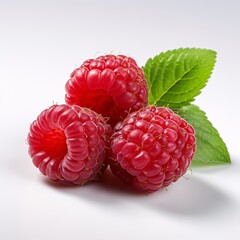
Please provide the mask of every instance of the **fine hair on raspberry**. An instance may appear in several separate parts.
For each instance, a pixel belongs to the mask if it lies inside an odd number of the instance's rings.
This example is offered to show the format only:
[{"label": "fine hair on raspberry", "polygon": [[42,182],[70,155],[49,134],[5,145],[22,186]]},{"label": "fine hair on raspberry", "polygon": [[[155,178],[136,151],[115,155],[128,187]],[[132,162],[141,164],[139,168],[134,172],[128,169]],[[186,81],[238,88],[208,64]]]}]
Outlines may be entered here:
[{"label": "fine hair on raspberry", "polygon": [[111,126],[105,123],[105,119],[95,112],[89,109],[77,106],[69,106],[65,104],[60,105],[54,105],[49,108],[44,110],[30,126],[30,130],[28,135],[29,153],[35,166],[39,169],[42,174],[47,176],[51,180],[67,184],[72,184],[81,185],[89,181],[97,179],[105,168],[104,163],[106,155],[106,148],[109,143],[109,138],[111,134]]},{"label": "fine hair on raspberry", "polygon": [[90,108],[102,115],[109,118],[109,123],[113,126],[118,122],[123,120],[130,112],[136,111],[147,105],[148,99],[148,92],[147,83],[144,77],[144,74],[142,70],[137,64],[133,58],[122,55],[117,55],[107,54],[109,55],[100,56],[95,59],[88,59],[78,68],[73,71],[65,86],[66,92],[65,99],[67,104],[71,105],[74,104],[81,106]]},{"label": "fine hair on raspberry", "polygon": [[111,139],[111,149],[109,152],[109,160],[112,172],[125,183],[140,191],[153,192],[178,180],[185,173],[193,158],[196,150],[196,144],[195,133],[193,127],[170,109],[163,107],[148,106],[136,112],[131,113],[125,120],[116,125]]}]

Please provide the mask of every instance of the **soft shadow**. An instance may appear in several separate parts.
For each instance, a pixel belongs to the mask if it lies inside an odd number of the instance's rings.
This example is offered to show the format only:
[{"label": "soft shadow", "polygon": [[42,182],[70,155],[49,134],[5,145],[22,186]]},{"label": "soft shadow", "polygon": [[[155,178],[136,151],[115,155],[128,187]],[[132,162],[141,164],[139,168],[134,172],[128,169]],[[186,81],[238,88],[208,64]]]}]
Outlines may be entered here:
[{"label": "soft shadow", "polygon": [[168,212],[176,215],[187,216],[193,215],[200,216],[209,215],[223,212],[233,206],[233,200],[227,195],[219,189],[198,177],[191,174],[185,174],[180,180],[165,188],[153,193],[140,193],[135,191],[123,184],[114,176],[113,176],[109,170],[99,184],[99,186],[110,197],[113,195],[122,198],[128,198],[129,200],[141,205],[146,208],[150,208],[156,212]]},{"label": "soft shadow", "polygon": [[233,206],[233,200],[223,192],[221,190],[197,177],[191,175],[185,174],[186,177],[168,187],[165,191],[157,192],[150,196],[147,200],[147,204],[157,211],[165,211],[174,214],[183,216],[190,216],[194,215],[198,216],[203,215],[209,215],[217,213],[218,214],[227,210]]},{"label": "soft shadow", "polygon": [[145,193],[142,193],[135,190],[129,186],[121,182],[116,176],[112,174],[110,169],[107,169],[105,173],[98,183],[99,187],[108,192],[111,194],[119,194],[123,196],[129,196],[127,197],[134,196],[132,197],[137,196],[145,195]]},{"label": "soft shadow", "polygon": [[45,177],[43,177],[39,180],[45,184],[50,187],[55,191],[57,191],[62,194],[66,194],[89,202],[94,204],[101,205],[101,207],[111,208],[120,207],[123,205],[129,205],[129,203],[134,203],[138,204],[141,198],[147,195],[144,193],[140,193],[129,187],[121,182],[118,178],[113,175],[108,168],[105,173],[99,181],[93,182],[88,183],[82,186],[74,186],[70,185],[70,186],[60,184],[56,182],[52,181]]},{"label": "soft shadow", "polygon": [[162,189],[154,193],[146,194],[137,192],[121,183],[108,169],[100,181],[87,184],[83,186],[65,186],[51,181],[44,177],[43,180],[45,184],[62,193],[71,195],[80,199],[84,199],[90,202],[109,208],[121,207],[121,205],[126,205],[134,203],[150,209],[157,213],[158,212],[162,213],[167,212],[175,215],[184,216],[208,216],[215,213],[219,214],[225,211],[228,211],[234,205],[232,199],[219,189],[198,177],[194,176],[191,174],[187,174],[177,182],[164,189]]},{"label": "soft shadow", "polygon": [[[101,204],[109,206],[109,204],[113,204],[117,202],[121,201],[122,195],[123,194],[122,185],[120,181],[107,170],[100,180],[98,181],[88,183],[82,186],[70,185],[64,185],[57,182],[52,181],[45,177],[41,179],[44,183],[53,189],[65,194],[71,195],[78,198],[93,202],[95,204]],[[130,189],[126,192],[130,192],[133,190],[131,189]]]}]

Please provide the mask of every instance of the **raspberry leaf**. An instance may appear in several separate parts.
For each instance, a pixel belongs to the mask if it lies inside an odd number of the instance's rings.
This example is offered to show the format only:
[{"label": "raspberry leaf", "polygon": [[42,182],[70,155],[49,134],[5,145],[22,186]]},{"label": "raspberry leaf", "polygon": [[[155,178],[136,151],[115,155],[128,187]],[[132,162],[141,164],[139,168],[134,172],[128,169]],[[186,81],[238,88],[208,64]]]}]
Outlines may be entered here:
[{"label": "raspberry leaf", "polygon": [[216,52],[212,50],[196,48],[181,48],[179,49],[171,50],[161,53],[153,58],[149,59],[143,69],[148,83],[149,91],[149,104],[153,104],[159,106],[166,106],[172,108],[178,108],[187,105],[194,100],[195,97],[200,94],[201,90],[206,84],[213,70],[216,58]]},{"label": "raspberry leaf", "polygon": [[191,165],[213,165],[226,164],[231,162],[228,150],[225,143],[220,136],[217,130],[213,127],[212,123],[208,120],[205,113],[198,107],[191,104],[178,109],[174,111],[191,124],[194,128],[196,133],[197,145],[197,150],[194,158]]}]

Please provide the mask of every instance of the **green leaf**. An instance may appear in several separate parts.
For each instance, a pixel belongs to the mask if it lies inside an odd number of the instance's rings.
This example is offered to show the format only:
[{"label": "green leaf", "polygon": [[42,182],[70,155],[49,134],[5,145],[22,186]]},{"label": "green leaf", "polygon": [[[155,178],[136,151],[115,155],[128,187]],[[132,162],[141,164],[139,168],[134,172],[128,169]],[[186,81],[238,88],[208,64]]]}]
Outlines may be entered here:
[{"label": "green leaf", "polygon": [[216,58],[216,52],[212,50],[195,48],[179,48],[181,49],[171,50],[160,54],[151,59],[149,59],[143,69],[148,83],[149,91],[149,104],[153,104],[159,106],[166,106],[172,108],[178,108],[188,104],[193,101],[196,96],[200,94],[201,90],[206,84],[213,70]]},{"label": "green leaf", "polygon": [[229,154],[226,145],[220,136],[218,132],[207,118],[205,113],[198,107],[194,105],[190,104],[174,111],[178,114],[194,127],[197,141],[197,149],[193,160],[191,165],[211,165],[226,164],[231,162]]}]

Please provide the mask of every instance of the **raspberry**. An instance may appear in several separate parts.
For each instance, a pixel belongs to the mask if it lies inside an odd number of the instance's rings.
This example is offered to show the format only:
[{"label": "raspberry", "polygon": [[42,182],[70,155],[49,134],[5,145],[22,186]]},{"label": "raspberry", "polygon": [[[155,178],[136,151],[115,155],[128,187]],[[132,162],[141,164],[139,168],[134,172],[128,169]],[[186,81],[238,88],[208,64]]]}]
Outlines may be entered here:
[{"label": "raspberry", "polygon": [[193,127],[186,122],[186,121],[169,109],[164,107],[160,107],[148,106],[136,112],[131,113],[123,122],[119,122],[115,127],[111,143],[111,149],[109,155],[109,161],[112,172],[124,182],[130,185],[137,190],[151,192],[167,186],[175,181],[185,173],[193,158],[196,148],[196,141]]},{"label": "raspberry", "polygon": [[111,127],[105,123],[103,118],[92,110],[86,108],[82,108],[78,106],[70,106],[64,104],[60,105],[54,105],[43,111],[31,125],[29,135],[28,133],[29,154],[31,157],[35,166],[39,169],[42,174],[45,175],[52,180],[63,183],[81,185],[89,181],[97,178],[104,167],[104,162],[106,154],[106,148],[111,132]]},{"label": "raspberry", "polygon": [[134,59],[121,55],[104,55],[106,56],[101,56],[95,59],[86,60],[81,66],[73,71],[65,86],[66,91],[65,100],[70,105],[76,104],[77,105],[90,108],[102,115],[109,118],[109,123],[113,126],[118,122],[122,120],[131,112],[136,111],[147,105],[148,95],[147,84],[142,69],[138,67]]}]

